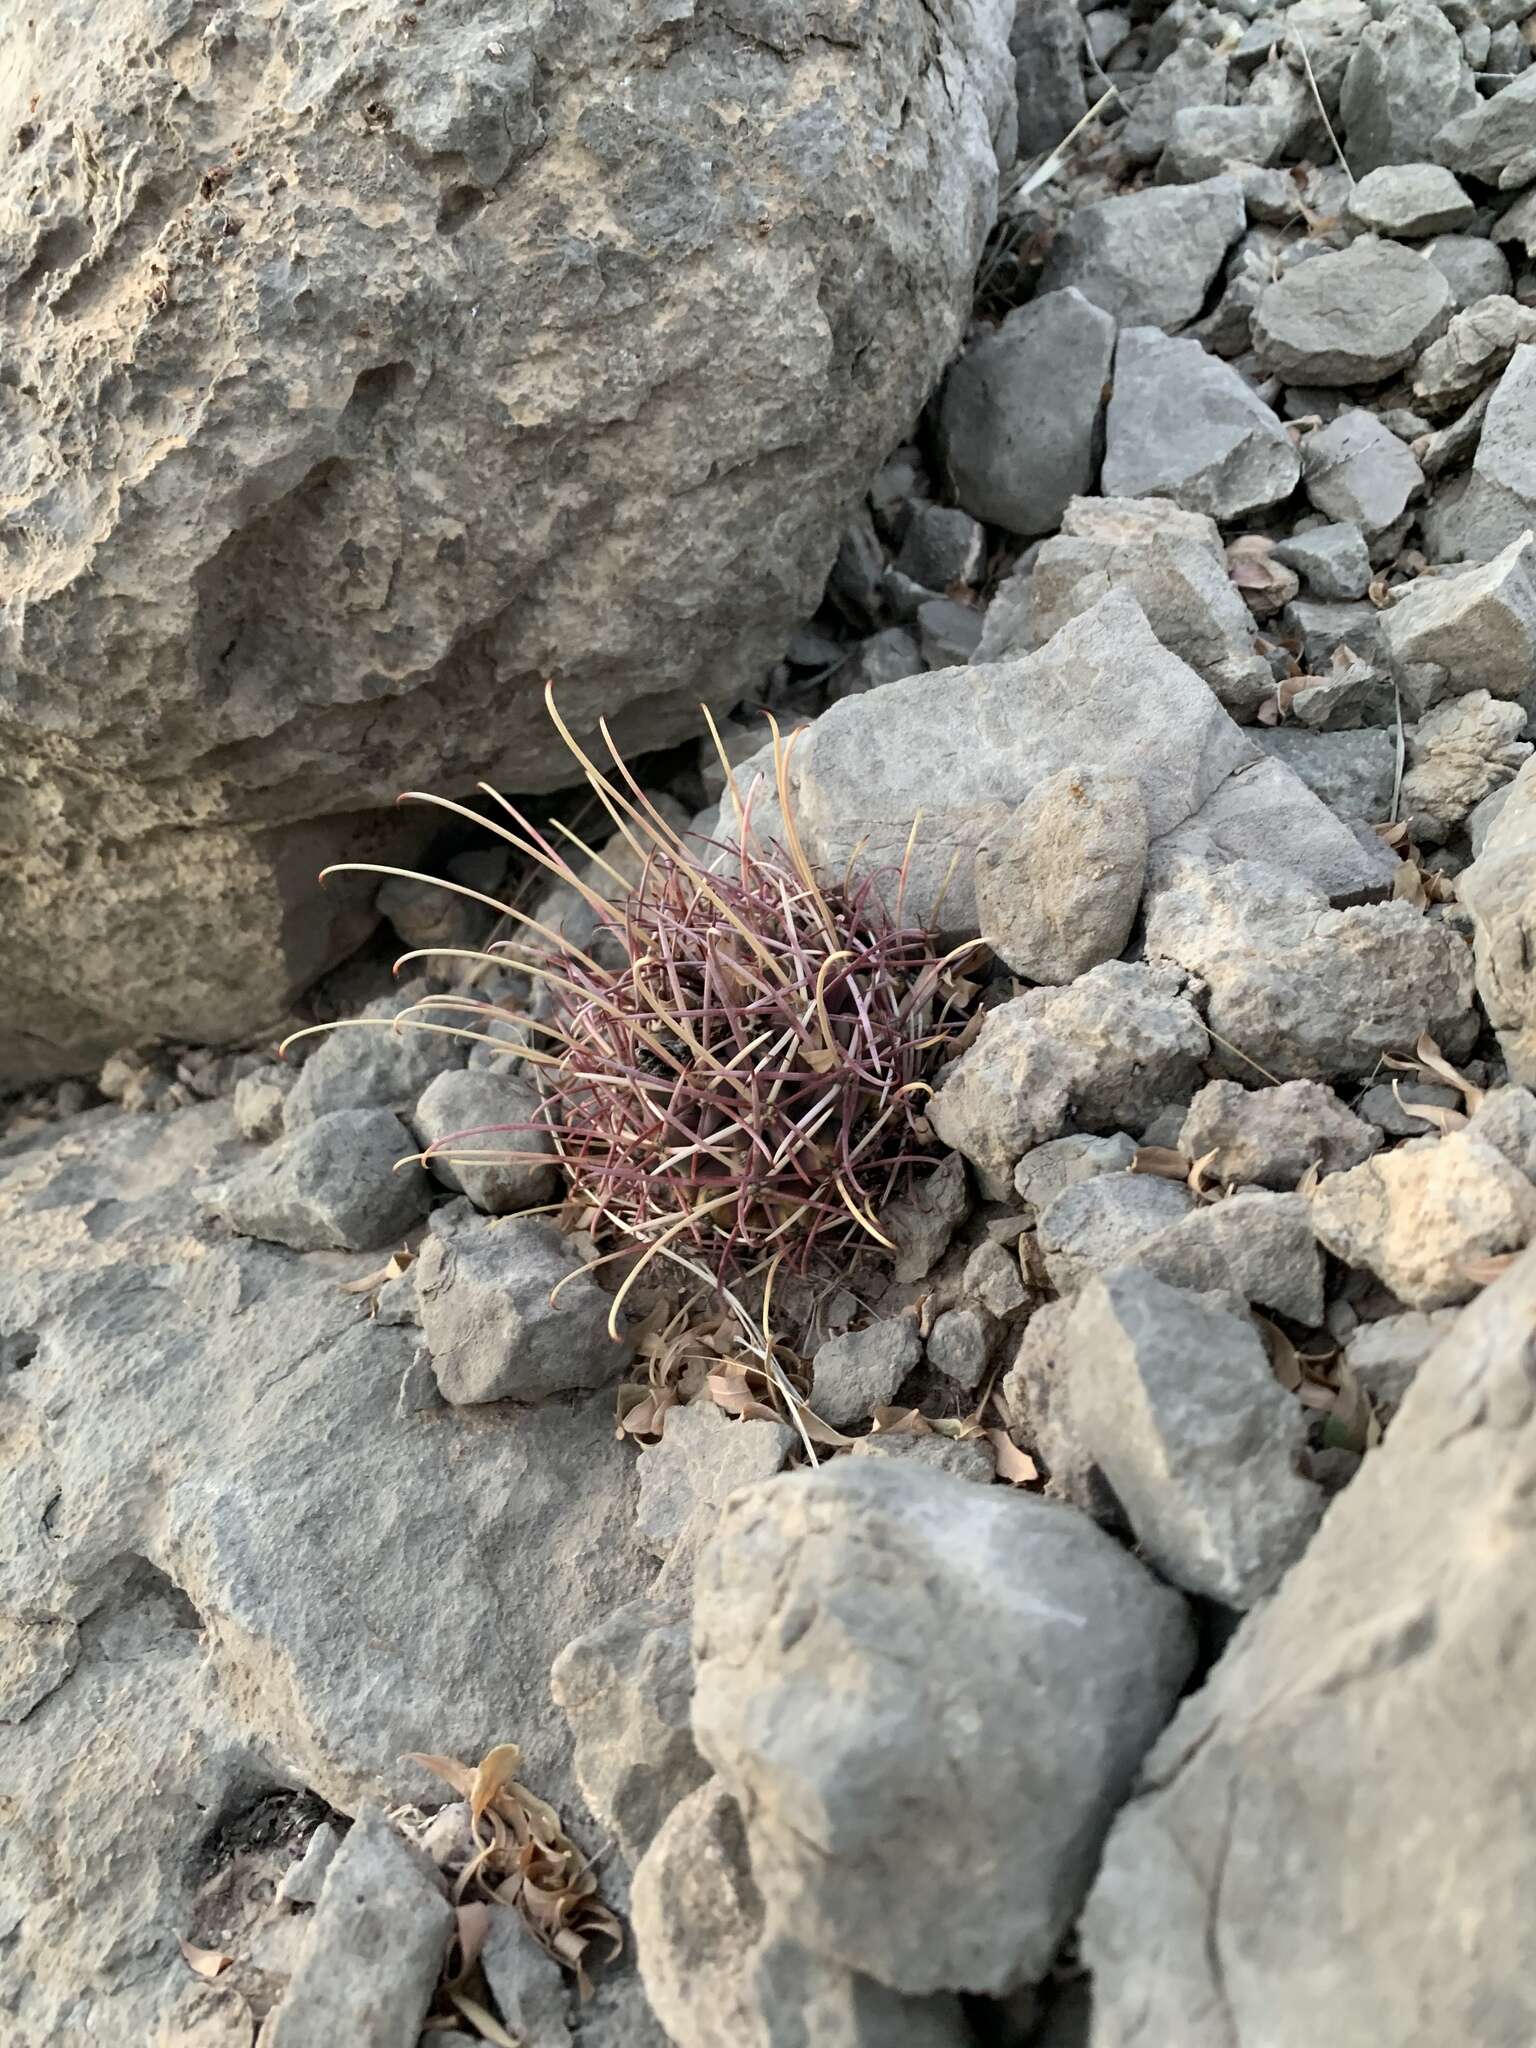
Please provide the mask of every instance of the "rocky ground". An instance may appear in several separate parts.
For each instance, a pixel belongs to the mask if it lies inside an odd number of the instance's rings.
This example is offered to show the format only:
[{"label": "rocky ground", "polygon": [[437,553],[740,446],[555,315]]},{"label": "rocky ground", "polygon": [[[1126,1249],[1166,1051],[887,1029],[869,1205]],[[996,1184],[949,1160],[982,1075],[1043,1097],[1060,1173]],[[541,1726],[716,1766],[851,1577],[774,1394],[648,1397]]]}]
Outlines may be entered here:
[{"label": "rocky ground", "polygon": [[[391,957],[494,940],[503,898],[600,952],[593,906],[456,823],[425,859],[470,896],[387,880],[376,939],[296,998],[288,1026],[370,1019],[272,1052],[283,977],[255,997],[220,954],[217,1044],[163,1029],[79,1073],[32,1057],[50,997],[32,977],[0,1146],[0,2035],[17,2048],[111,2039],[154,2046],[656,2048],[1522,2048],[1533,2039],[1531,1492],[1536,1476],[1536,115],[1535,20],[1517,0],[1298,0],[1092,8],[1035,0],[1018,11],[940,5],[920,64],[907,11],[717,9],[748,56],[678,27],[669,57],[708,79],[775,78],[771,122],[880,93],[917,64],[928,210],[909,219],[871,170],[882,248],[903,252],[956,193],[976,216],[917,265],[919,340],[878,357],[844,442],[820,453],[790,590],[837,552],[820,601],[768,667],[756,528],[794,479],[761,459],[776,417],[762,401],[730,584],[688,615],[686,688],[721,656],[706,623],[745,591],[724,747],[765,831],[785,827],[760,713],[802,726],[783,790],[808,858],[828,877],[906,865],[906,909],[963,955],[963,1033],[926,1110],[927,1157],[869,1252],[780,1292],[773,1314],[805,1404],[762,1397],[739,1316],[653,1279],[621,1308],[567,1213],[555,1159],[412,1160],[451,1133],[539,1117],[524,973]],[[639,770],[661,815],[718,842],[735,829],[715,751],[686,737]],[[533,608],[556,638],[581,575],[606,449]],[[456,991],[501,1006],[472,1041],[390,1029],[408,1006]],[[514,671],[431,655],[406,723]],[[491,147],[466,100],[411,102],[423,151]],[[574,668],[593,710],[631,658],[589,623]],[[595,150],[617,70],[563,75]],[[234,758],[167,719],[186,787]],[[799,360],[832,427],[857,366]],[[450,780],[476,749],[447,722],[427,766]],[[617,839],[587,879],[612,899],[635,873]],[[385,729],[368,774],[428,781]],[[630,730],[658,748],[684,729],[672,697]],[[903,304],[898,258],[844,295]],[[592,803],[557,794],[539,812],[595,837]],[[665,389],[676,334],[659,317],[645,374]],[[391,445],[419,467],[432,422],[418,408]],[[671,308],[701,303],[713,220]],[[159,573],[196,584],[206,532]],[[974,260],[970,327],[944,309]],[[443,585],[430,631],[475,607]],[[372,446],[344,484],[368,503]]]}]

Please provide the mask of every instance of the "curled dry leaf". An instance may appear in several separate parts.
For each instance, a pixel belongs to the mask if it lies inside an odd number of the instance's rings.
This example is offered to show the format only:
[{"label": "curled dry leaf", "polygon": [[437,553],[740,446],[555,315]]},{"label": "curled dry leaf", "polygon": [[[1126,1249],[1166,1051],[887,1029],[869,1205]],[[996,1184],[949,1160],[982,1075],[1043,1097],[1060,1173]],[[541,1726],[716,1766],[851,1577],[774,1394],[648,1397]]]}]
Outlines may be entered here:
[{"label": "curled dry leaf", "polygon": [[994,1427],[983,1432],[992,1448],[997,1476],[1010,1485],[1025,1486],[1039,1480],[1039,1471],[1033,1460],[1016,1444],[1005,1429]]},{"label": "curled dry leaf", "polygon": [[190,1969],[199,1977],[208,1981],[216,1979],[234,1960],[231,1956],[216,1950],[205,1949],[190,1942],[184,1937],[178,1937],[178,1944],[183,1957]]},{"label": "curled dry leaf", "polygon": [[495,2048],[524,2048],[524,2044],[507,2030],[485,2006],[460,1991],[451,1989],[448,1994],[460,2017],[469,2021],[476,2029],[482,2039],[495,2044]]},{"label": "curled dry leaf", "polygon": [[1498,1279],[1511,1268],[1521,1255],[1516,1252],[1499,1253],[1464,1262],[1462,1268],[1464,1275],[1475,1284],[1481,1286],[1490,1284]]},{"label": "curled dry leaf", "polygon": [[1192,1162],[1175,1149],[1161,1146],[1141,1146],[1133,1154],[1128,1170],[1134,1174],[1150,1175],[1181,1183],[1187,1181],[1192,1168]]},{"label": "curled dry leaf", "polygon": [[[1426,1080],[1439,1080],[1464,1096],[1467,1115],[1475,1114],[1486,1098],[1486,1091],[1460,1072],[1443,1054],[1431,1034],[1424,1031],[1417,1040],[1413,1059],[1407,1059],[1391,1054],[1386,1055],[1384,1063],[1399,1072],[1417,1072]],[[1423,1106],[1411,1107],[1409,1114],[1421,1115]]]}]

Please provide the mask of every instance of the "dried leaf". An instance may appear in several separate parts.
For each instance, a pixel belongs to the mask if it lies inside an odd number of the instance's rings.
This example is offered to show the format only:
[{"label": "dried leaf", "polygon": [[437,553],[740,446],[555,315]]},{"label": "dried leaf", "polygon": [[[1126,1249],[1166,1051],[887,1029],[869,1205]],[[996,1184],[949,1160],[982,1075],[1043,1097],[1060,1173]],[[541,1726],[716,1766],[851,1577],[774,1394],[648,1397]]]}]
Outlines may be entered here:
[{"label": "dried leaf", "polygon": [[1278,726],[1281,721],[1281,708],[1277,697],[1268,697],[1261,703],[1256,714],[1257,722],[1268,727]]},{"label": "dried leaf", "polygon": [[1304,1378],[1300,1357],[1291,1341],[1279,1327],[1264,1317],[1254,1315],[1253,1319],[1265,1341],[1274,1375],[1284,1389],[1294,1393],[1302,1390]]},{"label": "dried leaf", "polygon": [[1512,1267],[1520,1255],[1514,1251],[1505,1253],[1489,1255],[1462,1263],[1461,1271],[1467,1279],[1480,1286],[1490,1284],[1498,1279]]},{"label": "dried leaf", "polygon": [[491,1921],[489,1903],[476,1900],[456,1906],[456,1933],[459,1949],[459,1964],[457,1975],[459,1979],[466,1977],[475,1965],[489,1932]]},{"label": "dried leaf", "polygon": [[454,1758],[436,1754],[422,1753],[407,1753],[399,1760],[417,1765],[446,1782],[462,1797],[467,1799],[473,1788],[475,1773]]},{"label": "dried leaf", "polygon": [[997,1476],[1008,1484],[1022,1486],[1030,1484],[1039,1478],[1038,1469],[1034,1462],[1012,1439],[1003,1428],[993,1427],[984,1432],[993,1452]]},{"label": "dried leaf", "polygon": [[1386,609],[1392,603],[1392,592],[1386,576],[1380,576],[1371,580],[1368,586],[1367,595],[1372,605],[1379,609]]},{"label": "dried leaf", "polygon": [[712,1373],[707,1376],[706,1387],[711,1399],[728,1413],[746,1419],[764,1419],[777,1422],[783,1419],[775,1409],[762,1401],[749,1390],[744,1373],[736,1372]]},{"label": "dried leaf", "polygon": [[462,2016],[469,2020],[483,2039],[495,2044],[495,2048],[524,2048],[522,2044],[479,2002],[454,1989],[450,1989],[448,1995]]},{"label": "dried leaf", "polygon": [[522,1762],[521,1748],[514,1744],[503,1744],[495,1747],[485,1755],[475,1772],[469,1796],[472,1823],[477,1823],[486,1809],[515,1775]]},{"label": "dried leaf", "polygon": [[1307,1167],[1297,1185],[1295,1192],[1305,1197],[1310,1197],[1320,1184],[1321,1172],[1318,1162],[1314,1161]]},{"label": "dried leaf", "polygon": [[1208,1192],[1205,1186],[1205,1177],[1211,1172],[1214,1162],[1219,1155],[1219,1148],[1213,1148],[1190,1165],[1186,1184],[1197,1197],[1205,1197]]},{"label": "dried leaf", "polygon": [[876,1408],[872,1414],[873,1433],[891,1435],[932,1433],[929,1421],[915,1408],[904,1409],[888,1406]]},{"label": "dried leaf", "polygon": [[1191,1161],[1173,1148],[1158,1146],[1141,1146],[1134,1152],[1128,1170],[1132,1173],[1154,1176],[1181,1183],[1187,1180],[1191,1170]]},{"label": "dried leaf", "polygon": [[215,1979],[234,1961],[233,1957],[219,1951],[199,1947],[182,1937],[178,1937],[178,1944],[184,1959],[195,1975],[209,1982]]},{"label": "dried leaf", "polygon": [[856,1439],[843,1434],[817,1416],[809,1407],[801,1405],[798,1410],[799,1425],[813,1442],[835,1450],[851,1448]]},{"label": "dried leaf", "polygon": [[1437,1043],[1428,1032],[1423,1032],[1415,1044],[1415,1055],[1420,1064],[1449,1084],[1466,1098],[1469,1113],[1475,1113],[1485,1100],[1485,1091],[1467,1078],[1444,1057]]}]

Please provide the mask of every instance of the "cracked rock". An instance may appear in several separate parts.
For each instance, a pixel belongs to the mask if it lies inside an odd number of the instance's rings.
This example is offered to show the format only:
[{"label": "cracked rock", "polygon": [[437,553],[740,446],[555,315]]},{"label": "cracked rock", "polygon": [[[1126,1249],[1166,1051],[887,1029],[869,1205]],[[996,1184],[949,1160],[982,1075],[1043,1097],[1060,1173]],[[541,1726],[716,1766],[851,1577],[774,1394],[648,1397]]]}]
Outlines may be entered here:
[{"label": "cracked rock", "polygon": [[1448,119],[1478,107],[1477,91],[1454,28],[1440,9],[1425,0],[1400,0],[1381,19],[1369,23],[1360,35],[1342,84],[1340,107],[1350,165],[1361,180],[1381,166],[1423,163],[1431,154],[1431,144]]},{"label": "cracked rock", "polygon": [[1223,1295],[1240,1305],[1251,1304],[1310,1326],[1321,1321],[1324,1309],[1322,1261],[1313,1242],[1307,1201],[1298,1194],[1240,1190],[1226,1200],[1197,1208],[1130,1252],[1125,1261],[1175,1287]]},{"label": "cracked rock", "polygon": [[1263,292],[1253,315],[1253,343],[1264,365],[1288,383],[1343,386],[1376,382],[1409,363],[1448,323],[1451,291],[1440,271],[1397,243],[1366,235],[1339,252],[1324,254],[1293,267]]},{"label": "cracked rock", "polygon": [[1179,1149],[1188,1159],[1208,1161],[1208,1174],[1215,1181],[1258,1186],[1281,1191],[1293,1189],[1311,1168],[1325,1174],[1351,1169],[1375,1154],[1383,1144],[1380,1130],[1351,1113],[1332,1091],[1313,1081],[1294,1081],[1275,1086],[1247,1088],[1235,1081],[1211,1081],[1194,1097],[1180,1133]]},{"label": "cracked rock", "polygon": [[1517,190],[1536,181],[1536,74],[1527,72],[1486,100],[1469,102],[1464,109],[1455,109],[1434,137],[1433,154],[1442,164],[1504,190]]},{"label": "cracked rock", "polygon": [[1511,782],[1533,749],[1522,737],[1527,719],[1521,703],[1495,699],[1485,691],[1474,691],[1439,704],[1422,718],[1408,738],[1408,767],[1402,782],[1402,813],[1416,839],[1425,844],[1443,844],[1481,801]]},{"label": "cracked rock", "polygon": [[1221,176],[1190,185],[1151,188],[1074,210],[1055,239],[1041,279],[1042,292],[1073,286],[1125,327],[1152,326],[1171,331],[1198,317],[1229,248],[1245,230],[1245,214],[1241,186],[1231,177]]},{"label": "cracked rock", "polygon": [[1536,339],[1536,312],[1506,294],[1478,300],[1453,316],[1447,331],[1424,351],[1412,375],[1415,400],[1433,415],[1450,411],[1476,396],[1482,387],[1505,368],[1517,347]]},{"label": "cracked rock", "polygon": [[1458,896],[1473,918],[1477,987],[1508,1065],[1511,1080],[1525,1087],[1536,1087],[1536,761],[1528,760],[1516,777],[1474,863],[1458,876]]}]

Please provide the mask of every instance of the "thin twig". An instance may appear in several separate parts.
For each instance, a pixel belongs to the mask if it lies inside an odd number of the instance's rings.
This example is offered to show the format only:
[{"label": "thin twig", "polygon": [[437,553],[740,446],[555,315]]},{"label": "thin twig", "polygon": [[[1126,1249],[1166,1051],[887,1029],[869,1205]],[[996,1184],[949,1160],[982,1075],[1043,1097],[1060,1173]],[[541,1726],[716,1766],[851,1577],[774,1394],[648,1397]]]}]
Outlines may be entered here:
[{"label": "thin twig", "polygon": [[1305,38],[1299,30],[1292,30],[1292,37],[1301,55],[1307,78],[1322,121],[1339,162],[1353,191],[1355,180],[1326,110],[1315,76]]}]

